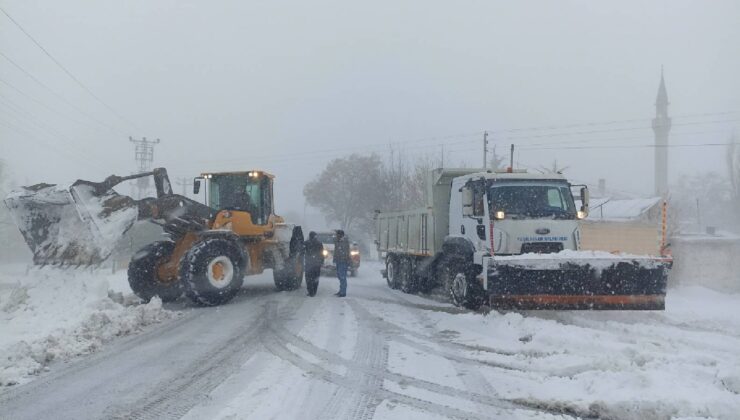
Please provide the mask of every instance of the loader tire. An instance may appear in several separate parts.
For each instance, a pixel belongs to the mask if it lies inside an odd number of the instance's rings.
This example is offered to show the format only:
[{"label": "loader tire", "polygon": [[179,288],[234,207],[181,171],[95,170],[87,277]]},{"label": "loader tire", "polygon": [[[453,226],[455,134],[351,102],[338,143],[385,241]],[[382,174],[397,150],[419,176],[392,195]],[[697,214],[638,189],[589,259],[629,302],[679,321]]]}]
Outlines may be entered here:
[{"label": "loader tire", "polygon": [[481,286],[475,281],[475,277],[465,262],[459,260],[451,259],[443,262],[438,270],[440,277],[440,282],[449,294],[452,303],[459,307],[463,307],[474,310],[478,309],[484,302],[484,291]]},{"label": "loader tire", "polygon": [[401,258],[399,265],[399,273],[398,278],[399,288],[405,293],[411,294],[417,292],[417,283],[415,277],[413,273],[413,267],[412,260],[406,256],[405,258]]},{"label": "loader tire", "polygon": [[134,254],[129,264],[128,271],[128,278],[129,284],[133,292],[141,299],[145,302],[149,302],[154,296],[159,296],[163,302],[168,302],[176,300],[182,295],[183,291],[182,282],[178,280],[170,282],[164,282],[159,280],[157,272],[158,267],[169,259],[173,252],[175,247],[175,243],[168,241],[160,241],[149,244]]},{"label": "loader tire", "polygon": [[223,304],[232,299],[239,291],[243,283],[244,270],[246,266],[246,257],[242,249],[238,244],[231,240],[220,238],[209,238],[196,243],[183,257],[180,263],[180,270],[186,295],[195,303],[206,306],[213,306]]},{"label": "loader tire", "polygon": [[295,254],[285,261],[285,264],[283,270],[273,270],[274,283],[278,291],[290,291],[299,289],[301,287],[304,273],[303,256],[302,254]]},{"label": "loader tire", "polygon": [[394,289],[398,289],[399,285],[398,280],[399,267],[397,259],[390,256],[386,260],[386,278],[389,288]]}]

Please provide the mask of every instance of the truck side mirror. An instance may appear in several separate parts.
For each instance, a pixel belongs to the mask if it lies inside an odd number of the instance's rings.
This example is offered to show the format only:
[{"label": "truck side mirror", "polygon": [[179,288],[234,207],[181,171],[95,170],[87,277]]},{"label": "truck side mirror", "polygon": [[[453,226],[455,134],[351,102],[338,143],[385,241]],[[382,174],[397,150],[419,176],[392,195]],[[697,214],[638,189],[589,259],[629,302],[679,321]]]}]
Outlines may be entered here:
[{"label": "truck side mirror", "polygon": [[589,210],[589,198],[590,196],[589,191],[587,187],[582,187],[580,190],[580,196],[582,205],[580,210],[586,214],[587,214]]},{"label": "truck side mirror", "polygon": [[195,179],[193,185],[193,194],[196,195],[199,193],[200,187],[201,184],[199,179]]},{"label": "truck side mirror", "polygon": [[462,214],[467,217],[473,215],[473,204],[474,198],[472,189],[466,186],[462,188],[461,192],[462,194]]}]

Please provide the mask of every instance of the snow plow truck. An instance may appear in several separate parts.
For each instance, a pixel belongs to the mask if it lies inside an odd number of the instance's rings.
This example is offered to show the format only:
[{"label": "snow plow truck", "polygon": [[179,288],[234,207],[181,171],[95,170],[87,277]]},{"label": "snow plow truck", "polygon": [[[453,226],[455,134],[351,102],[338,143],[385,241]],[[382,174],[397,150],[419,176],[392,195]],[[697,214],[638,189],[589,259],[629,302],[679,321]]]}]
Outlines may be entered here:
[{"label": "snow plow truck", "polygon": [[[455,305],[474,309],[484,304],[497,308],[536,309],[630,309],[663,310],[671,258],[660,256],[639,256],[580,250],[579,220],[587,217],[589,194],[586,186],[571,185],[560,173],[532,174],[520,171],[495,172],[471,169],[437,169],[429,172],[425,193],[426,207],[414,210],[376,213],[376,242],[379,253],[385,260],[384,276],[389,286],[410,293],[442,287]],[[577,209],[572,190],[579,189],[582,206]]]},{"label": "snow plow truck", "polygon": [[[273,270],[277,290],[292,290],[300,287],[303,275],[302,232],[300,227],[284,223],[282,218],[274,214],[273,175],[260,171],[205,173],[194,179],[194,194],[199,192],[201,183],[205,184],[205,204],[173,193],[166,169],[158,168],[150,172],[121,177],[113,175],[100,182],[78,180],[67,188],[49,184],[37,184],[11,192],[4,201],[33,254],[33,262],[38,265],[84,266],[100,264],[110,256],[117,241],[135,222],[145,220],[162,226],[168,238],[147,245],[132,256],[128,269],[129,284],[136,295],[146,301],[157,295],[164,301],[174,301],[184,293],[196,303],[209,306],[222,304],[233,298],[242,286],[244,276],[260,273],[269,268]],[[122,182],[152,176],[157,196],[137,200],[115,192],[114,187]]]}]

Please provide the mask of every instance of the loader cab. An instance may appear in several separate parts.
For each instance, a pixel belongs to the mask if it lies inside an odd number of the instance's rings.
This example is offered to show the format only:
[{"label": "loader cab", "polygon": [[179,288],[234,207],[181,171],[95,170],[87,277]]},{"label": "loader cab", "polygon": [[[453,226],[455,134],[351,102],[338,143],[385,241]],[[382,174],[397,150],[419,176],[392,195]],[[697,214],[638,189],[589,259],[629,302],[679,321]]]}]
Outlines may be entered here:
[{"label": "loader cab", "polygon": [[250,215],[251,224],[259,226],[265,226],[269,224],[274,211],[273,198],[273,176],[263,171],[250,171],[246,172],[204,173],[194,181],[194,194],[199,192],[201,180],[205,181],[205,199],[208,206],[218,211],[226,210],[236,212],[246,212]]}]

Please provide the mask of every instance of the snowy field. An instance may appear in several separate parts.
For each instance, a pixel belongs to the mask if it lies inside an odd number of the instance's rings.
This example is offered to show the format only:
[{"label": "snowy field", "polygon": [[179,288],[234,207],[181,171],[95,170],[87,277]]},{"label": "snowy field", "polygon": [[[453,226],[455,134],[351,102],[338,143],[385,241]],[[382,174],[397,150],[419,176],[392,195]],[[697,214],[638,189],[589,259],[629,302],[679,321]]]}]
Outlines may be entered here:
[{"label": "snowy field", "polygon": [[322,278],[317,298],[307,298],[304,291],[275,293],[269,274],[246,279],[243,292],[230,304],[217,308],[198,308],[185,301],[163,306],[159,301],[137,305],[126,283],[125,272],[32,270],[28,274],[23,266],[0,266],[0,418],[60,418],[315,419],[570,418],[642,419],[699,418],[737,419],[740,414],[740,295],[722,294],[699,286],[670,289],[665,312],[588,312],[570,311],[470,313],[436,301],[388,289],[377,265],[365,264],[357,278],[350,279],[347,299],[334,298],[336,279]]}]

